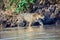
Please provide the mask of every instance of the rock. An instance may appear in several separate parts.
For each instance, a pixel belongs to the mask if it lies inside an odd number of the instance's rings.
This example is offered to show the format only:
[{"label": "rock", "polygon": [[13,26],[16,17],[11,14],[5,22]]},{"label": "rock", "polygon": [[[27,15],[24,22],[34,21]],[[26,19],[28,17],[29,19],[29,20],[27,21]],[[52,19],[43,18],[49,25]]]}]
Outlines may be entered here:
[{"label": "rock", "polygon": [[42,21],[44,25],[48,25],[55,24],[57,20],[58,19],[54,18],[50,19],[52,18],[47,19],[49,18],[42,20]]},{"label": "rock", "polygon": [[11,22],[11,27],[18,27],[18,25],[16,24],[12,24]]},{"label": "rock", "polygon": [[39,22],[34,22],[30,25],[33,26],[40,26]]},{"label": "rock", "polygon": [[23,20],[23,22],[19,24],[19,26],[24,27],[28,26],[29,23],[27,21]]},{"label": "rock", "polygon": [[54,13],[56,9],[56,6],[54,5],[50,5],[49,9],[51,13]]},{"label": "rock", "polygon": [[2,10],[5,11],[6,9],[5,4],[2,5]]}]

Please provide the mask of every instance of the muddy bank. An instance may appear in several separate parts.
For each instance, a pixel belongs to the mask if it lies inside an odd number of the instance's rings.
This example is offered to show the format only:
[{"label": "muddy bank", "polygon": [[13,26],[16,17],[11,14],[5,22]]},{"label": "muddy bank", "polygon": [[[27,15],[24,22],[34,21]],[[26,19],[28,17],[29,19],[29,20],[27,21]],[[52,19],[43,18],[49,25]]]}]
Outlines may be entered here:
[{"label": "muddy bank", "polygon": [[[32,13],[27,13],[17,14],[13,14],[11,15],[0,13],[0,24],[2,28],[4,28],[11,27],[9,28],[13,27],[17,27],[20,26],[21,27],[25,27],[29,25],[29,22],[35,22],[34,20],[36,20],[38,16],[38,20],[39,19],[38,15],[34,13],[30,14]],[[38,24],[40,25],[39,22]],[[36,15],[37,15],[37,16],[36,17]],[[43,16],[42,17],[43,19]],[[37,23],[38,22],[36,22],[36,23]]]}]

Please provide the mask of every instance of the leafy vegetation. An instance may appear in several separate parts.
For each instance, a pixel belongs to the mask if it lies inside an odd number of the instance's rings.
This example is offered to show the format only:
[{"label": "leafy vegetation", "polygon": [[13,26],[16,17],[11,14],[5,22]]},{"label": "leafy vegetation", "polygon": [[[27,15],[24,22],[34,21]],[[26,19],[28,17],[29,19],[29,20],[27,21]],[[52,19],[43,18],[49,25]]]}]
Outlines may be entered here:
[{"label": "leafy vegetation", "polygon": [[[36,4],[34,3],[40,1],[38,0],[39,1],[35,0],[3,0],[3,2],[3,3],[0,3],[0,5],[3,6],[1,4],[3,4],[4,2],[6,9],[7,10],[11,10],[19,13],[20,12],[30,11],[32,5],[33,7],[33,4]],[[56,0],[56,2],[60,2],[60,0]],[[2,1],[2,0],[1,0],[1,1]],[[1,7],[0,7],[0,8],[1,8]]]},{"label": "leafy vegetation", "polygon": [[28,11],[29,10],[31,5],[29,4],[34,4],[34,1],[36,0],[3,0],[6,8],[6,10],[10,9],[15,11],[19,13],[20,12],[24,11]]},{"label": "leafy vegetation", "polygon": [[24,11],[27,10],[25,11],[29,10],[30,4],[34,4],[34,0],[21,0],[17,3],[17,7],[16,11],[19,12]]}]

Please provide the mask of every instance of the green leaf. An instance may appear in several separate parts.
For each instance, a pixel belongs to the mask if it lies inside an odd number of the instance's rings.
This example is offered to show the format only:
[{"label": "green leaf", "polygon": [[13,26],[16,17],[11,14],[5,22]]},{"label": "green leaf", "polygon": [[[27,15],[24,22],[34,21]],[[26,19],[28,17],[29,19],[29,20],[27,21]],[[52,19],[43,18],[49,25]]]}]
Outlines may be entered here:
[{"label": "green leaf", "polygon": [[20,12],[18,7],[16,10],[17,14],[18,13]]},{"label": "green leaf", "polygon": [[28,10],[30,5],[29,3],[32,3],[33,5],[34,1],[35,0],[20,0],[19,2],[18,0],[17,6],[18,6],[16,10],[18,11],[16,12],[20,12],[25,10],[25,8],[24,8],[25,6]]}]

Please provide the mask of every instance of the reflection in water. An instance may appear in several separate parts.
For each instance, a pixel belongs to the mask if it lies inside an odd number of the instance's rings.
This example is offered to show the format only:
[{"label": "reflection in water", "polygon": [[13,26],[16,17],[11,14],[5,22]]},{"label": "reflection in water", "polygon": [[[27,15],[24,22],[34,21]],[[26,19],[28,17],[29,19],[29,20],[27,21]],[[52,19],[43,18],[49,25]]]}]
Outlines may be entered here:
[{"label": "reflection in water", "polygon": [[16,29],[9,31],[3,31],[5,32],[1,31],[0,33],[0,37],[1,39],[0,40],[4,39],[7,40],[60,40],[60,29],[57,28],[59,27],[51,26],[50,27],[48,26],[49,27],[45,26],[44,27],[36,28],[32,27],[34,28],[29,28],[25,29],[21,28],[20,29]]}]

